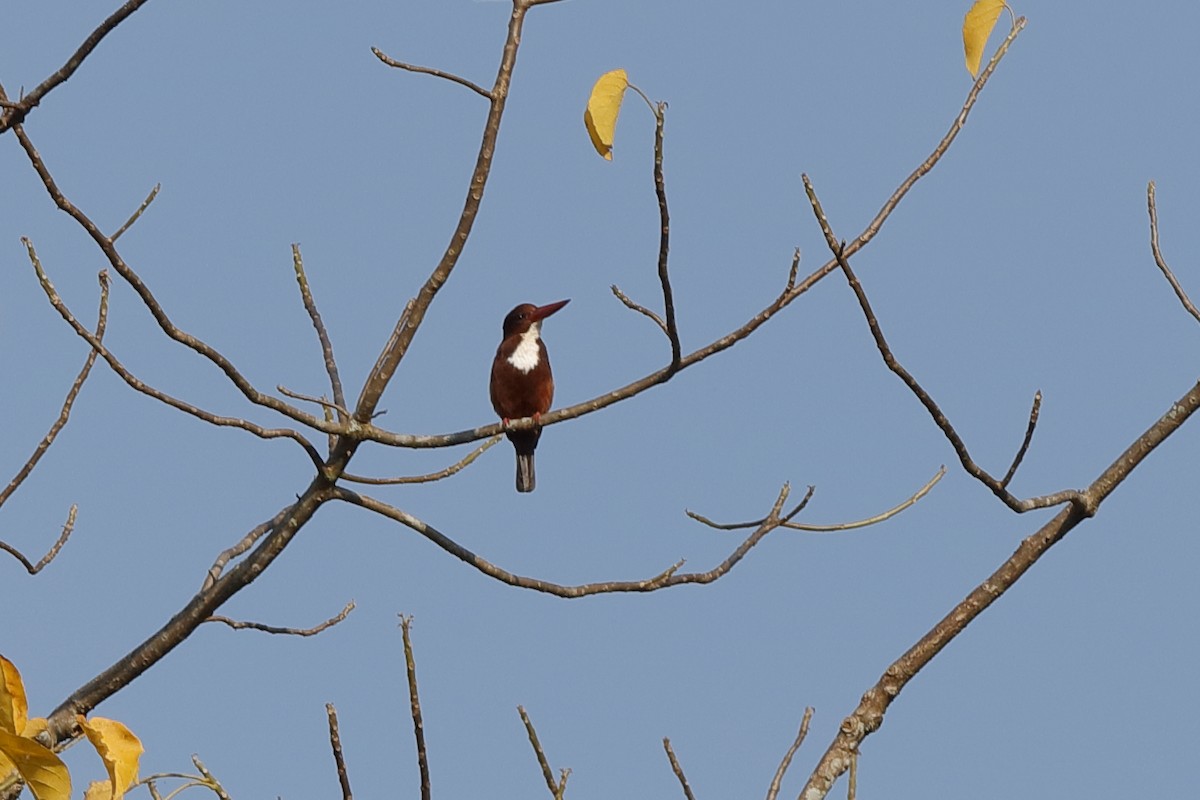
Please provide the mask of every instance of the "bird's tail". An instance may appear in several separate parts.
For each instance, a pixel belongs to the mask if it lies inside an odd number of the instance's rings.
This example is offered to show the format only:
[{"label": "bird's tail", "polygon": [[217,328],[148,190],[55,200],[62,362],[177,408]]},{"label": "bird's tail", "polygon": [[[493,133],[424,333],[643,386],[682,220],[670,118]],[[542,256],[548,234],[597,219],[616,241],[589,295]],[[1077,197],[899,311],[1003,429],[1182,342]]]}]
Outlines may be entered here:
[{"label": "bird's tail", "polygon": [[534,453],[531,451],[527,453],[518,453],[516,460],[516,487],[517,491],[523,493],[532,492],[536,485],[534,467]]}]

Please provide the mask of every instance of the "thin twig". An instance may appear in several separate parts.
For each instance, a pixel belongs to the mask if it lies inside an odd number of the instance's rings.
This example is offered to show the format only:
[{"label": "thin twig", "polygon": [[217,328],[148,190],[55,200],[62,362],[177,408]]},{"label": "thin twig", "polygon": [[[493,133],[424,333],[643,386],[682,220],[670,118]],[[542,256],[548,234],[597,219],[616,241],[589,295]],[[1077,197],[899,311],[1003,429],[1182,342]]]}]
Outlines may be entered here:
[{"label": "thin twig", "polygon": [[1006,488],[1015,475],[1030,445],[1038,420],[1042,398],[1040,389],[1035,394],[1025,435],[1021,445],[1004,477],[1000,482],[1001,486]]},{"label": "thin twig", "polygon": [[664,153],[664,129],[667,104],[662,101],[653,106],[656,119],[653,175],[660,216],[660,241],[657,267],[663,294],[666,330],[671,346],[671,360],[668,370],[673,373],[680,369],[682,355],[673,298],[673,294],[668,272],[670,233],[670,221],[663,169]]},{"label": "thin twig", "polygon": [[371,51],[378,59],[389,66],[416,73],[426,74],[445,79],[468,88],[489,100],[493,98],[493,94],[471,81],[454,74],[432,68],[401,62],[388,56],[376,47],[372,47]]},{"label": "thin twig", "polygon": [[[0,507],[4,504],[28,476],[52,444],[69,419],[73,405],[96,360],[97,353],[93,348],[88,354],[84,364],[70,388],[61,406],[59,416],[39,443],[32,454],[4,489],[0,493]],[[101,271],[98,276],[101,289],[97,324],[93,335],[97,341],[102,341],[106,329],[108,313],[110,285],[107,272]]]},{"label": "thin twig", "polygon": [[340,413],[346,413],[345,407],[329,400],[324,397],[319,397],[305,394],[291,390],[282,385],[277,385],[276,388],[280,393],[290,398],[309,402],[320,406],[324,409]]},{"label": "thin twig", "polygon": [[1200,311],[1192,302],[1164,259],[1159,246],[1159,236],[1156,203],[1156,186],[1154,181],[1150,181],[1148,185],[1147,196],[1148,211],[1150,219],[1150,230],[1152,254],[1156,263],[1172,287],[1183,306],[1193,317],[1200,321]]},{"label": "thin twig", "polygon": [[847,800],[856,800],[857,786],[857,774],[859,751],[854,751],[850,757],[850,761],[847,796]]},{"label": "thin twig", "polygon": [[206,785],[222,800],[231,800],[231,798],[222,785],[215,778],[198,756],[194,755],[191,758],[193,763],[206,781]]},{"label": "thin twig", "polygon": [[239,621],[220,615],[212,615],[204,621],[208,622],[222,623],[235,630],[254,630],[272,634],[301,636],[306,637],[315,635],[345,620],[350,612],[356,607],[353,599],[335,616],[313,627],[303,629],[297,628],[273,626],[251,621]]},{"label": "thin twig", "polygon": [[672,748],[669,738],[664,737],[662,741],[672,769],[680,783],[684,794],[687,800],[696,800],[692,791],[681,766]]},{"label": "thin twig", "polygon": [[785,483],[770,514],[725,560],[707,572],[678,573],[685,561],[679,561],[651,578],[632,581],[611,581],[569,586],[515,574],[495,565],[461,545],[434,527],[397,507],[368,496],[356,493],[339,486],[332,488],[333,498],[372,511],[402,524],[419,533],[439,547],[485,575],[512,586],[534,590],[561,597],[574,598],[598,594],[621,592],[650,592],[673,586],[688,584],[708,584],[724,576],[756,545],[769,533],[784,524],[802,505],[788,515],[781,516],[781,510],[790,490]]},{"label": "thin twig", "polygon": [[801,260],[801,249],[797,246],[794,251],[793,258],[789,272],[788,279],[783,292],[781,296],[785,296],[794,290],[798,274],[799,265]]},{"label": "thin twig", "polygon": [[161,188],[161,183],[155,185],[148,195],[138,208],[116,232],[108,238],[114,242],[122,235],[139,219],[156,197]]},{"label": "thin twig", "polygon": [[523,706],[518,705],[518,711],[526,729],[530,743],[534,751],[550,793],[554,798],[559,795],[559,784],[555,781],[554,776],[532,722]]},{"label": "thin twig", "polygon": [[128,0],[95,29],[84,41],[61,68],[51,75],[18,102],[13,104],[5,102],[5,107],[9,109],[0,119],[0,133],[22,122],[31,109],[38,105],[45,96],[57,86],[69,79],[105,36],[141,7],[148,0]]},{"label": "thin twig", "polygon": [[422,716],[419,698],[414,654],[410,636],[412,616],[400,615],[401,626],[411,713],[416,744],[418,764],[421,778],[421,800],[430,800],[431,792],[430,776]]},{"label": "thin twig", "polygon": [[666,324],[657,313],[637,303],[624,294],[620,288],[614,283],[610,288],[613,294],[628,308],[642,314],[652,320],[669,339],[669,333]]},{"label": "thin twig", "polygon": [[791,763],[794,756],[807,736],[810,722],[814,712],[813,707],[806,707],[799,729],[796,737],[781,761],[773,778],[766,796],[766,800],[776,800],[779,792],[783,778]]},{"label": "thin twig", "polygon": [[332,703],[327,703],[326,707],[331,748],[334,758],[343,800],[352,800],[352,793],[340,738],[336,709]]},{"label": "thin twig", "polygon": [[208,591],[221,576],[225,568],[231,560],[247,552],[261,537],[274,530],[286,517],[288,509],[284,508],[276,516],[260,524],[248,532],[236,543],[220,553],[206,574],[201,591]]},{"label": "thin twig", "polygon": [[303,303],[317,334],[322,350],[324,363],[330,383],[334,402],[334,408],[338,410],[340,421],[345,422],[349,417],[349,413],[346,409],[346,402],[342,384],[331,341],[326,327],[316,306],[304,268],[299,245],[292,244],[293,264]]},{"label": "thin twig", "polygon": [[900,378],[922,404],[953,447],[965,471],[985,485],[1010,508],[1019,513],[1069,502],[1076,503],[1081,502],[1081,493],[1073,490],[1063,491],[1049,495],[1022,500],[1011,494],[1003,484],[973,460],[964,442],[940,407],[912,375],[900,364],[889,347],[863,288],[849,264],[847,248],[844,242],[838,242],[808,176],[803,174],[804,186],[816,217],[828,244],[858,301],[878,350],[887,367]]},{"label": "thin twig", "polygon": [[437,481],[456,474],[474,462],[484,452],[503,439],[502,435],[496,435],[479,446],[455,463],[439,471],[417,476],[376,477],[360,476],[349,473],[343,473],[342,479],[349,482],[370,485],[390,485],[423,483]]},{"label": "thin twig", "polygon": [[64,525],[59,537],[46,554],[35,564],[29,561],[27,557],[14,547],[0,540],[0,550],[7,552],[19,560],[30,575],[35,575],[55,558],[73,532],[76,518],[77,506],[73,504],[70,509],[67,521]]},{"label": "thin twig", "polygon": [[[944,465],[932,478],[915,493],[899,504],[885,511],[870,517],[854,521],[829,525],[817,525],[790,521],[785,523],[781,527],[809,532],[825,533],[830,532],[838,532],[865,527],[884,521],[902,512],[923,498],[946,473]],[[715,529],[722,530],[737,530],[755,527],[762,524],[765,519],[736,523],[717,523],[706,517],[690,510],[685,510],[685,514],[695,520]]]}]

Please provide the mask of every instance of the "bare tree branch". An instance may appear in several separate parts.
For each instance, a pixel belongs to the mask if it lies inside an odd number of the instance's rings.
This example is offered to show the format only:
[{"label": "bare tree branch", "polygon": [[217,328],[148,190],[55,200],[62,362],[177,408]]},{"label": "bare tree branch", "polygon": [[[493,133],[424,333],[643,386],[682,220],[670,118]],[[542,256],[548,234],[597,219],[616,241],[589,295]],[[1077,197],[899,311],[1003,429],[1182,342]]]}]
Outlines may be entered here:
[{"label": "bare tree branch", "polygon": [[46,554],[35,564],[16,548],[0,540],[0,549],[14,556],[24,567],[30,575],[35,575],[54,559],[65,544],[74,529],[77,510],[77,506],[73,504],[70,508],[68,518],[59,537]]},{"label": "bare tree branch", "polygon": [[801,800],[819,800],[827,795],[835,780],[847,770],[862,741],[882,725],[884,714],[908,682],[954,638],[1005,592],[1052,547],[1080,523],[1095,514],[1099,506],[1134,469],[1200,407],[1200,383],[1197,383],[1099,475],[1082,494],[1081,501],[1062,508],[1055,517],[1021,542],[1014,554],[974,589],[925,635],[886,670],[878,682],[865,693],[855,711],[843,721],[838,733],[814,770],[800,796]]},{"label": "bare tree branch", "polygon": [[[61,407],[59,416],[39,443],[33,453],[4,489],[0,491],[0,507],[6,502],[29,475],[51,445],[68,421],[75,401],[96,360],[96,353],[94,349],[89,352],[84,364],[71,386]],[[109,298],[109,282],[107,272],[101,271],[98,276],[101,289],[97,324],[93,335],[97,341],[101,341],[105,333],[107,322]]]},{"label": "bare tree branch", "polygon": [[[64,65],[16,103],[3,103],[8,112],[0,116],[0,133],[20,124],[32,108],[36,107],[49,92],[69,79],[83,62],[107,35],[149,0],[128,0],[93,31],[67,61]],[[0,89],[0,100],[7,101],[7,98]]]},{"label": "bare tree branch", "polygon": [[[954,449],[965,471],[985,485],[1012,510],[1021,513],[1034,509],[1051,507],[1067,502],[1076,503],[1081,501],[1081,493],[1072,489],[1044,496],[1022,500],[1009,493],[1004,484],[978,465],[972,458],[964,442],[939,406],[913,376],[899,362],[890,349],[864,290],[849,264],[846,244],[838,242],[807,175],[802,178],[812,207],[826,239],[859,303],[878,349],[887,367],[900,378],[926,409]],[[1013,465],[1017,465],[1025,450],[1023,445]],[[1032,424],[1026,434],[1027,439],[1032,436]],[[1037,423],[1034,415],[1032,423]]]},{"label": "bare tree branch", "polygon": [[430,776],[422,716],[419,698],[414,654],[410,636],[412,616],[400,615],[408,687],[410,699],[410,706],[417,751],[418,766],[421,778],[421,800],[430,800],[431,792]]},{"label": "bare tree branch", "polygon": [[58,186],[43,160],[21,125],[14,125],[14,130],[24,151],[56,206],[73,218],[90,236],[116,272],[133,288],[161,329],[168,337],[194,351],[218,367],[243,395],[250,402],[273,410],[300,423],[327,433],[339,433],[342,427],[307,413],[270,395],[259,392],[223,354],[197,337],[175,326],[152,292],[136,272],[121,257],[112,239],[101,232],[97,225],[65,196]]},{"label": "bare tree branch", "polygon": [[538,591],[561,597],[574,598],[597,594],[621,592],[649,592],[684,584],[708,584],[728,573],[744,556],[770,532],[784,523],[801,510],[812,493],[812,486],[802,502],[788,514],[781,516],[781,510],[790,490],[785,483],[771,512],[760,526],[721,563],[707,572],[695,573],[678,573],[682,560],[652,578],[635,581],[611,581],[569,586],[517,575],[495,565],[459,544],[432,526],[396,507],[365,495],[358,494],[339,486],[333,488],[333,498],[364,508],[401,523],[424,536],[439,547],[486,575],[509,585]]},{"label": "bare tree branch", "polygon": [[1200,311],[1192,302],[1164,259],[1159,246],[1159,236],[1156,203],[1156,186],[1154,181],[1149,181],[1147,192],[1147,200],[1150,223],[1151,249],[1155,262],[1170,284],[1185,309],[1200,322]]},{"label": "bare tree branch", "polygon": [[216,623],[222,623],[235,630],[254,630],[274,634],[306,637],[315,635],[345,620],[349,613],[356,607],[352,599],[345,606],[337,615],[313,627],[301,629],[299,628],[272,626],[256,622],[235,620],[221,615],[211,615],[203,622]]},{"label": "bare tree branch", "polygon": [[517,710],[529,736],[529,745],[533,747],[533,751],[538,760],[538,764],[541,768],[541,774],[546,780],[546,788],[550,790],[550,794],[554,800],[560,800],[566,787],[566,776],[570,775],[570,770],[563,770],[563,778],[562,782],[554,780],[554,772],[550,768],[550,763],[546,758],[546,751],[542,750],[541,743],[538,739],[538,733],[533,727],[533,722],[522,705],[518,705]]},{"label": "bare tree branch", "polygon": [[1023,459],[1031,442],[1038,421],[1042,399],[1041,391],[1037,390],[1035,394],[1025,435],[1021,445],[1004,477],[1000,482],[1001,486],[1006,488],[1013,478]]},{"label": "bare tree branch", "polygon": [[206,781],[205,785],[213,791],[220,800],[232,800],[221,784],[215,778],[198,756],[194,755],[192,757],[193,763]]},{"label": "bare tree branch", "polygon": [[807,736],[810,723],[814,711],[813,707],[806,707],[797,736],[785,754],[773,778],[766,796],[766,800],[776,800],[780,789],[782,780],[791,763],[792,759]]},{"label": "bare tree branch", "polygon": [[612,292],[626,307],[647,317],[655,323],[665,335],[670,336],[666,324],[657,313],[637,303],[631,299],[614,283],[610,288]]},{"label": "bare tree branch", "polygon": [[[837,532],[866,527],[886,520],[898,514],[913,505],[927,494],[946,473],[943,465],[932,478],[915,493],[901,503],[885,511],[867,518],[850,522],[827,525],[816,525],[791,521],[784,523],[781,527],[809,532]],[[695,520],[715,529],[722,530],[736,530],[754,527],[762,524],[766,519],[736,523],[717,523],[706,517],[690,510],[685,510],[685,514]]]},{"label": "bare tree branch", "polygon": [[369,485],[388,485],[421,483],[437,481],[456,474],[471,464],[483,453],[502,439],[502,435],[496,435],[479,446],[455,463],[439,471],[417,476],[379,477],[360,476],[349,473],[343,473],[342,479],[346,481]]},{"label": "bare tree branch", "polygon": [[466,87],[489,100],[493,98],[493,94],[471,81],[454,74],[431,68],[398,61],[386,55],[378,48],[372,46],[371,51],[378,59],[389,66],[416,73],[426,74],[445,79]]},{"label": "bare tree branch", "polygon": [[145,383],[132,374],[103,344],[100,339],[81,324],[61,298],[44,270],[33,244],[28,238],[21,237],[41,286],[52,306],[60,315],[93,349],[127,385],[139,392],[213,425],[239,428],[264,439],[287,438],[297,442],[305,451],[316,465],[320,466],[323,460],[312,444],[300,433],[291,429],[269,429],[244,419],[218,415],[176,398]]},{"label": "bare tree branch", "polygon": [[293,243],[292,248],[294,269],[305,309],[308,313],[318,337],[322,349],[323,359],[330,383],[334,403],[341,422],[345,422],[349,416],[342,384],[329,335],[314,301],[304,268],[299,246]]},{"label": "bare tree branch", "polygon": [[[439,262],[422,286],[410,308],[401,316],[368,376],[360,393],[353,420],[361,424],[368,423],[372,419],[383,393],[410,347],[430,305],[456,265],[472,229],[482,202],[494,155],[496,143],[520,44],[525,16],[529,9],[528,0],[515,0],[494,87],[488,93],[489,109],[477,158],[460,217],[449,242]],[[351,443],[342,445],[349,452]],[[497,429],[487,436],[501,432]]]},{"label": "bare tree branch", "polygon": [[695,797],[691,789],[684,772],[672,748],[669,738],[665,737],[662,739],[664,749],[668,757],[672,769],[680,783],[686,800],[695,800]]},{"label": "bare tree branch", "polygon": [[342,749],[336,711],[333,704],[327,702],[326,706],[331,748],[334,758],[343,800],[352,800],[352,792]]},{"label": "bare tree branch", "polygon": [[129,229],[139,219],[156,197],[161,188],[161,183],[155,185],[143,202],[119,229],[109,238],[114,242]]},{"label": "bare tree branch", "polygon": [[[572,406],[550,411],[535,422],[528,418],[510,421],[509,428],[516,430],[530,429],[538,425],[544,427],[588,414],[635,396],[668,380],[676,373],[729,348],[743,340],[839,266],[836,258],[829,261],[798,283],[789,279],[789,289],[740,327],[681,358],[678,368],[664,367],[624,386]],[[927,158],[902,182],[867,226],[844,250],[847,258],[866,246],[878,233],[909,190],[940,161],[962,129],[982,90],[1026,23],[1025,17],[1020,17],[974,84],[951,127]],[[370,414],[358,418],[363,427],[356,433],[361,439],[403,447],[422,448],[452,446],[490,437],[506,430],[499,422],[449,434],[431,435],[399,434],[365,423]],[[400,345],[399,323],[385,353]],[[798,251],[793,258],[793,270],[798,267]],[[382,356],[377,368],[385,363]]]}]

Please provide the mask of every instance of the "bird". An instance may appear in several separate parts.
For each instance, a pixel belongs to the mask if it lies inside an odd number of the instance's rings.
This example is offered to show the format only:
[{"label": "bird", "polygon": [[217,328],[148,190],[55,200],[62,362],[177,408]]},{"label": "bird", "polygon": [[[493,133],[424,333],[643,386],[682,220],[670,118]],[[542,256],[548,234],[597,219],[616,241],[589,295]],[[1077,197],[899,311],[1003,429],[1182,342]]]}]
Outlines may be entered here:
[{"label": "bird", "polygon": [[[539,306],[522,302],[504,317],[502,340],[496,352],[490,375],[490,398],[494,409],[506,427],[511,420],[531,417],[536,421],[550,409],[553,399],[554,383],[546,347],[540,336],[542,321],[565,306],[570,299]],[[505,432],[516,450],[516,490],[521,493],[531,492],[535,489],[534,452],[541,434],[541,426],[530,429]]]}]

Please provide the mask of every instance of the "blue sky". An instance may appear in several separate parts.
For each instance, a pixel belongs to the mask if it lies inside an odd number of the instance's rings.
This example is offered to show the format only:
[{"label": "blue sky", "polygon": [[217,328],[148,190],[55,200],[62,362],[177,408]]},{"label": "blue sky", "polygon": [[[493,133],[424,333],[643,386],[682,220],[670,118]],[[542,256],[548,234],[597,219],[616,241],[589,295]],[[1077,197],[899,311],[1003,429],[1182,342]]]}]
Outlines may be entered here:
[{"label": "blue sky", "polygon": [[[1014,514],[965,474],[923,408],[882,364],[846,281],[834,273],[747,340],[633,400],[546,430],[538,452],[538,491],[518,497],[507,443],[447,482],[373,491],[510,571],[564,583],[649,577],[680,558],[708,570],[738,539],[687,520],[684,508],[730,522],[764,515],[782,484],[818,487],[803,520],[823,524],[870,516],[906,498],[946,463],[949,474],[923,502],[885,524],[835,536],[776,531],[720,582],[647,595],[561,600],[493,582],[401,527],[351,507],[326,506],[271,569],[222,611],[273,625],[312,626],[356,600],[348,621],[314,639],[284,638],[207,626],[96,712],[127,722],[147,744],[142,773],[185,770],[196,752],[236,798],[337,796],[323,704],[336,704],[353,786],[360,797],[418,791],[397,613],[411,614],[435,795],[535,796],[545,790],[515,707],[529,710],[553,766],[573,768],[568,797],[681,797],[659,741],[668,735],[698,797],[763,795],[807,705],[817,713],[780,795],[795,795],[844,718],[880,673],[1050,516]],[[667,101],[666,177],[672,215],[671,269],[685,353],[743,324],[782,289],[795,246],[806,274],[828,258],[799,178],[810,174],[837,234],[853,237],[949,127],[971,85],[960,55],[963,2],[713,4],[572,0],[531,10],[484,206],[466,250],[382,403],[390,430],[439,434],[493,422],[486,377],[505,313],[518,302],[573,301],[544,325],[562,407],[596,396],[659,368],[670,355],[661,333],[610,296],[610,284],[657,308],[657,214],[651,179],[653,118],[639,102],[626,105],[611,164],[592,151],[580,117],[593,80],[619,66],[652,98]],[[401,310],[442,254],[460,209],[487,105],[468,89],[380,65],[369,47],[491,85],[510,7],[498,2],[150,3],[107,39],[78,73],[30,115],[26,128],[67,195],[111,231],[161,182],[159,199],[119,244],[178,324],[224,351],[259,387],[324,392],[320,352],[294,287],[289,246],[298,241],[349,390],[356,392]],[[1200,333],[1155,267],[1148,246],[1145,183],[1156,180],[1163,251],[1185,286],[1200,297],[1200,177],[1193,3],[1169,2],[1084,15],[1069,3],[1014,6],[1030,19],[949,153],[853,262],[898,357],[938,400],[983,466],[1002,474],[1022,437],[1033,392],[1044,392],[1040,426],[1012,490],[1023,496],[1085,486],[1195,382]],[[1197,430],[1191,422],[1153,454],[1116,493],[909,685],[862,750],[858,796],[1024,798],[1194,794],[1195,778],[1179,766],[1195,749]],[[35,578],[0,560],[0,650],[23,670],[35,714],[45,712],[160,626],[194,593],[214,557],[304,488],[312,468],[296,446],[209,427],[140,396],[98,366],[58,444],[0,515],[0,539],[40,556],[76,502],[78,530],[58,560]],[[47,429],[86,351],[41,295],[18,237],[29,236],[66,301],[92,320],[101,255],[48,199],[10,134],[0,142],[0,367],[6,379],[0,458],[12,474]],[[164,338],[130,290],[114,284],[108,343],[142,379],[207,408],[277,425],[278,419],[248,406],[215,369]],[[9,0],[1,13],[0,79],[11,96],[37,85],[111,9],[52,0]],[[363,448],[353,471],[392,476],[437,470],[466,452]],[[102,768],[81,746],[66,755],[81,787]]]}]

